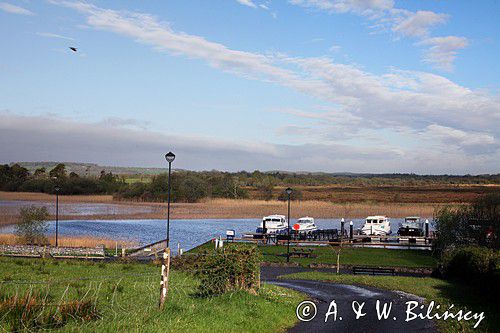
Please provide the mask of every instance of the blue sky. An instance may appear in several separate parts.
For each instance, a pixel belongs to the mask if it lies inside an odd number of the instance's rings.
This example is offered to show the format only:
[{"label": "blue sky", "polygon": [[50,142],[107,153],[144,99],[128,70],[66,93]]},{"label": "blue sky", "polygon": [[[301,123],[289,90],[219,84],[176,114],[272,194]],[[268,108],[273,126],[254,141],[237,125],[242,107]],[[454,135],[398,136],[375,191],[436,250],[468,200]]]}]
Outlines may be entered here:
[{"label": "blue sky", "polygon": [[[163,166],[162,154],[170,149],[177,153],[176,167],[189,169],[322,171],[448,173],[500,173],[500,113],[498,91],[498,22],[499,2],[490,1],[292,0],[288,1],[244,0],[208,1],[10,1],[0,4],[0,162],[56,160],[131,166]],[[76,54],[69,50],[69,46],[78,47]]]}]

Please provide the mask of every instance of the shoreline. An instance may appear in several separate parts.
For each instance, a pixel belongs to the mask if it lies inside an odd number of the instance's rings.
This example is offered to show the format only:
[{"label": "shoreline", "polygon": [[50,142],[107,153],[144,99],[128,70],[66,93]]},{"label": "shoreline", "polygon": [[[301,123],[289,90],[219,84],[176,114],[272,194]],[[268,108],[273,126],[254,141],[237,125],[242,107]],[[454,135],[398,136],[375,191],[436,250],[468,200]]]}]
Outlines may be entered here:
[{"label": "shoreline", "polygon": [[[370,215],[385,215],[391,218],[400,218],[415,215],[423,217],[432,217],[436,209],[445,205],[444,203],[408,203],[364,202],[341,203],[313,200],[291,201],[291,217],[310,216],[316,218],[339,219],[343,217],[352,218],[364,218]],[[260,219],[264,216],[275,214],[287,215],[287,202],[274,200],[270,201],[246,199],[211,199],[196,203],[171,203],[171,219]],[[153,219],[166,219],[166,203],[113,200],[112,195],[92,196],[74,196],[60,195],[58,204],[67,206],[83,204],[93,204],[116,205],[132,208],[130,212],[125,212],[94,214],[65,214],[60,211],[59,220],[112,220],[125,219],[130,220]],[[44,205],[51,208],[54,203],[54,195],[39,193],[13,192],[0,192],[0,200],[13,201],[27,201]],[[8,225],[15,224],[14,219],[20,206],[9,206],[0,207],[0,225]],[[147,212],[134,212],[133,208],[146,207],[151,210]],[[56,218],[52,214],[50,218]]]}]

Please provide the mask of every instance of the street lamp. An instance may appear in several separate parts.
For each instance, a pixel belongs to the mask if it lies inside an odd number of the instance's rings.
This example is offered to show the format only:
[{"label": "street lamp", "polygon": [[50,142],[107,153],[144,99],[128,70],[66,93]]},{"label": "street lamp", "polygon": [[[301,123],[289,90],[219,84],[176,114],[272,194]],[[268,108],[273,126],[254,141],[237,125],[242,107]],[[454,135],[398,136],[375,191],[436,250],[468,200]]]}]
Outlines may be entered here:
[{"label": "street lamp", "polygon": [[165,156],[165,158],[169,165],[168,178],[168,196],[167,217],[167,232],[166,247],[169,248],[169,232],[170,216],[170,212],[171,192],[171,165],[174,160],[175,160],[175,156],[172,152],[168,152]]},{"label": "street lamp", "polygon": [[54,188],[56,195],[56,231],[55,246],[58,247],[58,196],[60,189],[60,187],[59,186],[55,186]]},{"label": "street lamp", "polygon": [[289,186],[285,191],[287,193],[288,203],[288,232],[287,255],[287,262],[289,262],[290,254],[290,202],[292,190]]}]

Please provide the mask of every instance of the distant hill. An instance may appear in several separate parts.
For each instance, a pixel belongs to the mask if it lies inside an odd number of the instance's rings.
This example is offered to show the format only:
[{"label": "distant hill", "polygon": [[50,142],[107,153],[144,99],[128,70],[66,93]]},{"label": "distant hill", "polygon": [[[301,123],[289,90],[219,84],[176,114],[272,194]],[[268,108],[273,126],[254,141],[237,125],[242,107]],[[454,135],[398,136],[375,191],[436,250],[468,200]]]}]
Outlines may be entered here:
[{"label": "distant hill", "polygon": [[[272,170],[268,171],[261,171],[262,174],[273,175],[283,175],[303,177],[309,177],[321,179],[341,177],[350,178],[376,178],[393,179],[397,178],[406,179],[440,178],[447,181],[453,179],[487,178],[494,181],[494,183],[498,183],[500,178],[500,174],[470,175],[420,175],[408,173],[363,173],[341,172],[319,172],[297,171],[297,172],[278,170]],[[167,172],[167,168],[122,167],[112,166],[103,166],[93,163],[61,162],[18,162],[16,163],[26,168],[32,173],[38,168],[43,167],[49,170],[59,163],[65,163],[67,173],[74,172],[82,176],[92,176],[99,175],[102,170],[118,175],[155,175]],[[230,172],[237,175],[240,172]],[[175,168],[176,171],[183,170]]]},{"label": "distant hill", "polygon": [[111,172],[118,175],[155,175],[166,172],[168,169],[160,168],[152,168],[130,167],[103,166],[93,163],[60,162],[18,162],[18,164],[26,168],[31,172],[33,172],[37,169],[43,167],[48,171],[54,167],[59,163],[65,163],[67,173],[74,172],[82,176],[86,175],[91,176],[99,175],[103,169],[106,172]]}]

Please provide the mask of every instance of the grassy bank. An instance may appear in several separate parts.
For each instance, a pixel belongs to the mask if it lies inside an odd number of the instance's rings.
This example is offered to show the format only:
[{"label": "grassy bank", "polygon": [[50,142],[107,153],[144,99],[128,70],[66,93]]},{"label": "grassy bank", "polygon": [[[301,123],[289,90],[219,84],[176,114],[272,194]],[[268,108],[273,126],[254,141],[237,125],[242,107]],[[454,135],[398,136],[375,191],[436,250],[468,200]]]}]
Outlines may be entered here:
[{"label": "grassy bank", "polygon": [[[325,246],[308,247],[312,250],[312,258],[291,258],[291,262],[296,262],[303,266],[306,266],[313,263],[320,264],[336,264],[337,260],[337,253],[340,249],[340,265],[360,265],[381,266],[404,267],[435,267],[436,263],[436,259],[431,255],[430,251],[416,250],[403,250],[391,249],[369,248],[364,248],[342,247],[344,248]],[[260,246],[265,261],[270,262],[286,262],[286,256],[279,254],[286,254],[286,246]]]},{"label": "grassy bank", "polygon": [[[436,266],[436,259],[431,255],[430,251],[416,250],[405,250],[370,248],[362,248],[342,247],[340,254],[340,265],[364,265],[381,266],[404,267],[410,267],[412,268],[421,267],[431,268]],[[331,265],[336,264],[339,247],[323,246],[315,246],[313,247],[300,247],[300,249],[311,249],[314,257],[308,258],[291,258],[291,263],[298,263],[302,266],[307,266],[310,264],[326,264]],[[286,262],[286,246],[269,246],[258,246],[263,256],[263,261],[267,262],[280,263]],[[195,253],[200,251],[213,249],[213,245],[210,242],[189,251],[188,253]],[[231,246],[231,243],[226,243],[225,246]],[[291,244],[291,249],[295,248]]]},{"label": "grassy bank", "polygon": [[[30,309],[52,314],[51,309],[61,309],[56,314],[61,321],[54,323],[47,319],[43,324],[39,323],[29,329],[57,328],[63,331],[96,332],[204,332],[208,331],[227,332],[241,331],[248,332],[274,332],[283,330],[295,323],[295,306],[304,298],[299,293],[265,284],[255,296],[245,292],[234,292],[211,298],[200,297],[197,293],[198,280],[190,275],[172,270],[168,300],[163,311],[158,311],[159,283],[159,267],[143,264],[117,263],[106,263],[0,258],[0,317],[8,319],[0,321],[0,331],[10,331],[14,326],[7,313],[14,308],[12,296],[17,294],[19,300],[27,291],[30,296]],[[64,315],[68,309],[58,304],[77,304],[88,304],[97,317],[93,318],[86,312],[87,316],[68,317]],[[42,320],[45,316],[37,315],[38,321]],[[26,283],[35,280],[37,284]]]},{"label": "grassy bank", "polygon": [[475,312],[475,313],[485,311],[485,318],[475,331],[471,322],[459,322],[450,320],[446,321],[441,320],[437,322],[441,331],[450,333],[476,331],[487,332],[496,332],[500,326],[500,319],[498,316],[498,300],[491,297],[478,296],[476,290],[468,286],[434,278],[379,276],[349,275],[341,275],[319,272],[304,272],[281,276],[282,279],[298,279],[328,281],[336,283],[365,285],[390,290],[398,290],[420,296],[425,298],[427,302],[433,301],[441,305],[441,309],[448,309],[451,304],[454,304],[455,313],[459,309],[466,309]]}]

